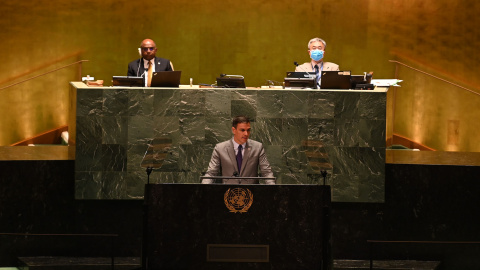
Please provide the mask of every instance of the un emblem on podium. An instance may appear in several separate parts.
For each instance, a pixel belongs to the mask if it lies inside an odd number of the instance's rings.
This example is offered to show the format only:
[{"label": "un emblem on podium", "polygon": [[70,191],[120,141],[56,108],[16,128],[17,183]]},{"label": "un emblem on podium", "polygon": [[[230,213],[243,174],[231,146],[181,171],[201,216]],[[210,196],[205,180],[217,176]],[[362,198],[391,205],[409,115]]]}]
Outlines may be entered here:
[{"label": "un emblem on podium", "polygon": [[224,201],[226,206],[231,212],[236,213],[246,213],[251,206],[253,202],[253,194],[249,189],[245,188],[235,188],[231,189],[229,188],[224,195]]}]

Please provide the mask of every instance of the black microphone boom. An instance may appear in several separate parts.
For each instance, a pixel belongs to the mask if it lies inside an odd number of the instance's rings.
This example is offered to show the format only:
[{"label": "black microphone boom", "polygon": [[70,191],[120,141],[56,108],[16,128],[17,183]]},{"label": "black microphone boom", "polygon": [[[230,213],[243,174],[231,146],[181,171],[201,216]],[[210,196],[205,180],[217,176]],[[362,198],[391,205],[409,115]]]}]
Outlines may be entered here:
[{"label": "black microphone boom", "polygon": [[294,65],[296,66],[301,69],[301,70],[307,74],[307,78],[311,78],[311,77],[310,73],[303,68],[304,67],[299,66],[299,65],[295,60]]},{"label": "black microphone boom", "polygon": [[[304,69],[303,67],[299,66],[299,65],[295,60],[294,65],[296,66],[306,73],[307,74],[307,78],[312,78],[309,72]],[[315,76],[315,84],[317,85],[317,89],[319,87],[318,83],[318,79],[316,74]]]}]

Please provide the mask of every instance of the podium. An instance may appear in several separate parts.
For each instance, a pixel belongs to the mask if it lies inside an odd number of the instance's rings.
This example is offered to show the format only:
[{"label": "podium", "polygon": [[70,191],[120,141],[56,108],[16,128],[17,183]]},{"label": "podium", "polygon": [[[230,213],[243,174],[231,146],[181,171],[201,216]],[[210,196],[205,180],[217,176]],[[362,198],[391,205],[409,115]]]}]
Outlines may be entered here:
[{"label": "podium", "polygon": [[145,189],[146,214],[148,222],[145,227],[148,237],[144,240],[146,269],[301,269],[331,269],[330,220],[329,216],[331,199],[330,186],[312,185],[241,185],[207,184],[146,184]]}]

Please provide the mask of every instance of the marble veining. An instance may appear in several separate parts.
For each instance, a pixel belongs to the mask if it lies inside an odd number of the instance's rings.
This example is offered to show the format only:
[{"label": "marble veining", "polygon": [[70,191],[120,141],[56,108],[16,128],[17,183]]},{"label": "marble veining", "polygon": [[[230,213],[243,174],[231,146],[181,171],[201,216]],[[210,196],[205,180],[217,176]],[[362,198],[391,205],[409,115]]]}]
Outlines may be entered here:
[{"label": "marble veining", "polygon": [[319,172],[326,170],[328,174],[327,182],[332,185],[332,201],[384,202],[385,164],[386,91],[341,91],[234,89],[203,89],[119,88],[79,88],[77,90],[76,139],[76,199],[142,199],[143,188],[148,176],[140,165],[149,146],[154,140],[165,138],[172,142],[166,149],[156,149],[162,152],[161,167],[154,170],[150,176],[150,183],[199,183],[199,178],[206,170],[215,144],[231,138],[231,118],[242,113],[252,118],[252,139],[261,141],[264,145],[278,184],[315,184],[324,181]]}]

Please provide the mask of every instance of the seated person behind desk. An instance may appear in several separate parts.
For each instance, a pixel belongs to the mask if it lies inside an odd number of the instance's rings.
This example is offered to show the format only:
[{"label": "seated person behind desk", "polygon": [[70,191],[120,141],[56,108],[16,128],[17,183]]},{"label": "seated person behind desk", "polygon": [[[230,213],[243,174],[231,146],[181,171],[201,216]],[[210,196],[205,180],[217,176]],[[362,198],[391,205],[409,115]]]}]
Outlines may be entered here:
[{"label": "seated person behind desk", "polygon": [[314,38],[309,41],[308,46],[308,51],[311,59],[312,60],[296,67],[295,72],[315,72],[317,76],[317,85],[321,84],[320,83],[321,77],[321,71],[339,71],[339,65],[329,62],[323,62],[324,54],[325,56],[326,42],[322,39],[318,38]]},{"label": "seated person behind desk", "polygon": [[[151,79],[153,72],[164,71],[174,71],[173,66],[171,62],[167,59],[156,57],[157,50],[156,45],[154,41],[150,39],[144,39],[140,45],[142,58],[133,61],[129,63],[127,76],[144,77],[145,79],[145,86],[150,87],[151,83]],[[151,66],[151,69],[148,68]]]},{"label": "seated person behind desk", "polygon": [[[222,179],[224,184],[259,184],[258,179],[235,179],[235,176],[242,177],[257,177],[259,168],[263,177],[274,177],[265,153],[262,143],[249,139],[251,130],[249,117],[243,116],[236,116],[232,122],[232,127],[233,139],[217,144],[212,154],[208,169],[205,176],[227,176],[233,178]],[[215,182],[214,179],[203,178],[202,184],[210,184]],[[266,184],[275,184],[275,180],[266,180]]]}]

